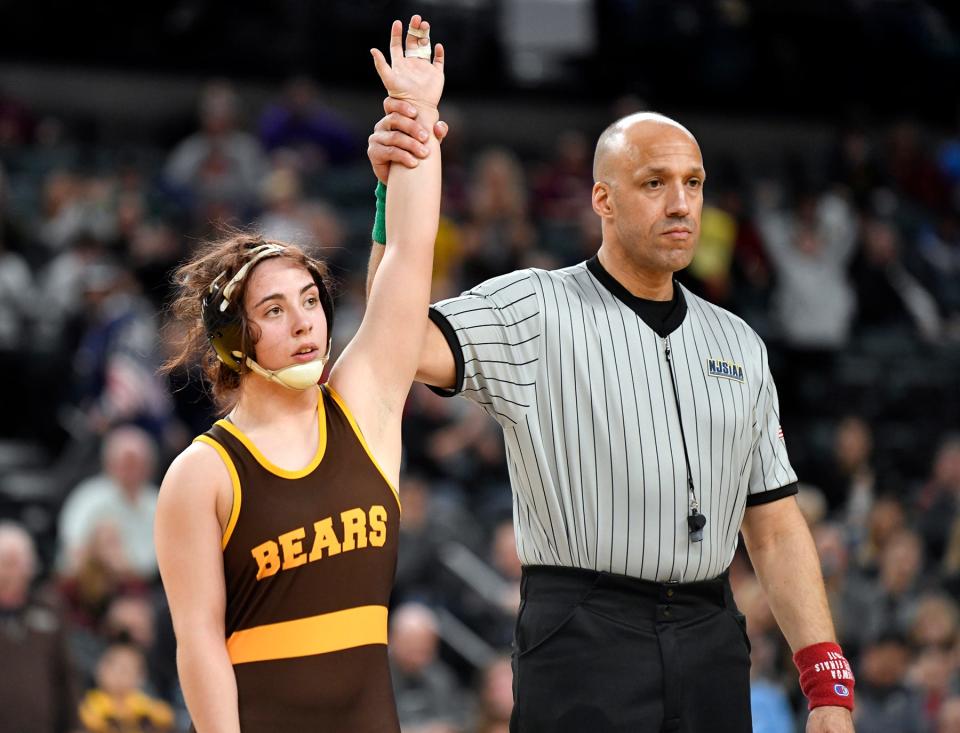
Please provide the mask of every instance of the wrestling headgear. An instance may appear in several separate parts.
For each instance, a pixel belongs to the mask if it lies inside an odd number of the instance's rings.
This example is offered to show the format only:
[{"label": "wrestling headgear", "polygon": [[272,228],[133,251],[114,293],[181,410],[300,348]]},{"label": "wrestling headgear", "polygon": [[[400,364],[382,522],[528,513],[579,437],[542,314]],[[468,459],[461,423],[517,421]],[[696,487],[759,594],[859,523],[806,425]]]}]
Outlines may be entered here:
[{"label": "wrestling headgear", "polygon": [[[246,277],[257,263],[264,259],[282,254],[288,250],[281,244],[265,243],[249,250],[247,260],[231,279],[225,282],[227,273],[222,271],[213,281],[201,302],[201,313],[205,332],[220,361],[234,371],[240,372],[242,362],[252,371],[262,377],[291,389],[302,390],[310,388],[318,383],[330,354],[331,338],[325,355],[307,363],[295,364],[276,370],[267,370],[242,351],[242,322],[240,314],[241,304],[235,301],[234,296]],[[321,274],[314,265],[308,263],[307,268],[316,283],[322,308],[326,317],[328,337],[332,334],[333,322],[333,301]]]}]

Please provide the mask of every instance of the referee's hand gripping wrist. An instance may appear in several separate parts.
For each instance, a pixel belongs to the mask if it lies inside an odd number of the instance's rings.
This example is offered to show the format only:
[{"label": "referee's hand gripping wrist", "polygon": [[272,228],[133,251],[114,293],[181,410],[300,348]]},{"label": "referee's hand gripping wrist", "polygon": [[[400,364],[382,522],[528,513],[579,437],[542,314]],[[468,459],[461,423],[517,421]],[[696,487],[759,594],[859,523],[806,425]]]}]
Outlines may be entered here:
[{"label": "referee's hand gripping wrist", "polygon": [[[417,108],[409,102],[388,96],[384,100],[383,105],[385,116],[378,121],[368,139],[367,154],[377,179],[386,185],[391,164],[398,163],[408,168],[416,168],[420,160],[429,156],[430,150],[428,144],[430,132]],[[448,126],[444,121],[437,121],[433,126],[433,134],[441,144],[448,133]]]}]

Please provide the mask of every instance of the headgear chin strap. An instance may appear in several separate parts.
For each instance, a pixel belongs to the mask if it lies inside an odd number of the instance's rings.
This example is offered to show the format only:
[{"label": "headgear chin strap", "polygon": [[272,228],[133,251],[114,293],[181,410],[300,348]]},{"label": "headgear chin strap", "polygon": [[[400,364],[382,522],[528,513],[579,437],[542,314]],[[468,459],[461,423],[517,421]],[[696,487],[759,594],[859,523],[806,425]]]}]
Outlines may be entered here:
[{"label": "headgear chin strap", "polygon": [[[257,375],[288,388],[301,391],[316,386],[322,376],[332,348],[332,339],[330,340],[326,354],[309,362],[291,365],[275,370],[267,370],[248,356],[245,361],[246,366]],[[240,352],[234,352],[235,356],[239,358],[243,356]]]},{"label": "headgear chin strap", "polygon": [[[325,355],[310,362],[292,365],[276,370],[267,370],[242,352],[242,322],[239,311],[240,305],[233,300],[235,293],[254,266],[263,259],[284,254],[288,248],[276,243],[265,243],[249,250],[249,258],[225,284],[221,284],[228,274],[222,271],[211,283],[201,303],[201,314],[207,336],[219,360],[233,371],[241,372],[243,364],[262,377],[291,389],[302,390],[316,385],[321,377],[331,352],[331,342]],[[308,270],[311,274],[318,289],[320,301],[326,316],[328,335],[333,333],[333,301],[321,274],[314,266],[308,265]]]}]

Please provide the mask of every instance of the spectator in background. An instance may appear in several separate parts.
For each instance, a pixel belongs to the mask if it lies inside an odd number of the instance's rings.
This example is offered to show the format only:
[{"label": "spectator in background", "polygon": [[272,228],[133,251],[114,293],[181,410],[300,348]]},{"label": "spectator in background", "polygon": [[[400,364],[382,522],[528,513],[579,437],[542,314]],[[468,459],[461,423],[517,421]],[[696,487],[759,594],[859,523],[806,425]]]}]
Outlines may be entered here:
[{"label": "spectator in background", "polygon": [[111,184],[113,189],[112,208],[114,219],[114,245],[118,251],[127,251],[138,229],[147,222],[148,206],[147,198],[149,191],[143,175],[132,163],[120,164],[111,177]]},{"label": "spectator in background", "polygon": [[397,569],[395,579],[394,598],[401,601],[414,600],[435,604],[445,602],[449,589],[449,578],[438,574],[441,569],[440,554],[449,541],[461,543],[474,550],[481,546],[476,518],[466,513],[459,501],[451,501],[449,497],[437,496],[425,477],[408,470],[402,479],[403,519],[401,525]]},{"label": "spectator in background", "polygon": [[885,165],[889,178],[899,192],[913,202],[938,213],[946,205],[949,188],[934,157],[928,149],[920,127],[915,120],[901,120],[892,126],[888,134],[887,144],[883,147],[886,153]]},{"label": "spectator in background", "polygon": [[202,92],[199,111],[200,129],[180,143],[173,151],[167,161],[164,174],[167,183],[184,197],[186,205],[196,213],[197,221],[216,220],[229,220],[231,216],[244,211],[257,200],[260,183],[266,170],[266,160],[257,139],[238,127],[239,101],[233,88],[225,82],[216,82],[208,85]]},{"label": "spectator in background", "polygon": [[862,532],[865,525],[876,494],[877,475],[873,465],[873,435],[870,427],[862,417],[850,415],[841,419],[836,425],[833,441],[833,449],[830,461],[816,472],[815,481],[823,491],[831,511],[843,517],[844,522],[852,529]]},{"label": "spectator in background", "polygon": [[309,250],[325,250],[335,253],[344,246],[346,235],[345,227],[337,211],[327,203],[319,200],[307,201],[302,196],[300,175],[291,166],[278,166],[273,169],[263,182],[262,189],[263,213],[253,227],[267,239],[292,243]]},{"label": "spectator in background", "polygon": [[538,250],[547,252],[563,264],[574,264],[582,258],[577,238],[581,212],[590,198],[593,184],[592,167],[592,146],[584,134],[577,130],[565,130],[557,136],[551,160],[532,168],[532,211],[539,224]]},{"label": "spectator in background", "polygon": [[356,138],[347,125],[334,111],[323,103],[316,84],[307,77],[295,77],[287,83],[280,99],[266,108],[259,121],[259,136],[264,148],[271,153],[279,149],[295,152],[298,161],[305,171],[312,172],[323,168],[326,164],[339,165],[348,162],[356,156],[359,150]]},{"label": "spectator in background", "polygon": [[59,579],[59,588],[66,605],[75,634],[71,640],[79,656],[88,656],[82,651],[97,646],[95,636],[99,631],[112,602],[118,597],[128,594],[141,594],[146,592],[146,585],[133,571],[126,554],[121,535],[115,524],[109,520],[96,523],[86,543],[80,548],[71,567],[65,568]]},{"label": "spectator in background", "polygon": [[0,91],[0,150],[9,149],[15,150],[19,147],[32,143],[36,124],[36,118],[30,109],[19,100],[7,95]]},{"label": "spectator in background", "polygon": [[0,522],[0,655],[5,669],[0,686],[0,729],[14,733],[66,733],[76,730],[76,696],[74,671],[68,654],[64,626],[58,613],[36,593],[31,591],[31,583],[37,572],[37,559],[32,537],[20,526],[10,522]]},{"label": "spectator in background", "polygon": [[152,306],[141,296],[131,273],[116,264],[101,261],[87,266],[83,274],[86,309],[85,324],[74,361],[73,380],[74,399],[82,415],[77,431],[101,434],[115,425],[128,422],[139,425],[161,444],[172,412],[171,400],[165,384],[157,374],[160,363],[158,344],[159,336]]},{"label": "spectator in background", "polygon": [[80,203],[80,183],[78,178],[69,172],[57,170],[47,175],[43,182],[40,205],[37,220],[34,227],[35,239],[39,242],[51,253],[59,251],[72,240],[83,224]]},{"label": "spectator in background", "polygon": [[827,514],[827,503],[823,493],[820,489],[804,482],[798,482],[798,489],[797,500],[799,509],[808,526],[811,530],[826,518]]},{"label": "spectator in background", "polygon": [[435,459],[442,463],[448,477],[454,479],[464,491],[464,498],[473,513],[483,518],[486,524],[511,509],[511,498],[503,444],[495,426],[483,413],[473,410],[467,410],[459,413],[455,422],[439,430],[427,438],[428,448]]},{"label": "spectator in background", "polygon": [[695,282],[691,284],[697,293],[727,308],[731,295],[732,267],[738,235],[738,223],[733,211],[736,193],[727,188],[721,191],[718,200],[705,202],[702,210],[700,239],[687,273]]},{"label": "spectator in background", "polygon": [[921,733],[925,730],[922,699],[918,691],[906,684],[905,679],[909,664],[910,652],[905,638],[899,631],[887,631],[883,632],[865,647],[858,668],[857,708],[854,715],[857,733]]},{"label": "spectator in background", "polygon": [[[27,327],[36,311],[35,291],[32,272],[23,257],[8,248],[2,226],[0,226],[0,352],[20,351],[25,344]],[[2,170],[0,170],[0,197],[2,197]]]},{"label": "spectator in background", "polygon": [[462,574],[461,579],[468,581],[450,601],[451,610],[496,649],[509,649],[513,641],[520,600],[521,563],[518,556],[513,524],[508,510],[504,510],[503,517],[493,526],[484,559],[490,574],[489,579],[484,578],[488,574],[476,569],[472,583],[468,574]]},{"label": "spectator in background", "polygon": [[254,227],[267,239],[290,242],[302,247],[314,244],[305,240],[305,227],[300,215],[302,200],[300,176],[295,169],[289,166],[274,167],[261,183],[261,200],[264,210]]},{"label": "spectator in background", "polygon": [[856,223],[849,205],[840,197],[833,194],[818,195],[808,192],[800,196],[795,209],[791,211],[759,211],[758,220],[765,247],[775,270],[774,314],[783,332],[784,341],[793,351],[832,352],[846,345],[855,305],[854,295],[846,275],[847,264],[854,251],[856,240]]},{"label": "spectator in background", "polygon": [[472,733],[508,733],[510,717],[513,709],[513,674],[510,657],[505,655],[496,657],[482,670],[477,687],[477,707],[475,725],[470,729]]},{"label": "spectator in background", "polygon": [[156,311],[160,312],[165,304],[169,301],[172,291],[169,274],[185,253],[185,248],[176,229],[167,223],[150,221],[139,224],[131,233],[125,248],[126,260],[146,296]]},{"label": "spectator in background", "polygon": [[129,642],[113,642],[103,653],[96,668],[96,687],[85,694],[79,709],[79,715],[86,733],[166,733],[173,730],[174,718],[172,709],[165,703],[148,696],[141,689],[146,680],[143,652],[135,645]]},{"label": "spectator in background", "polygon": [[944,595],[935,592],[927,594],[919,600],[912,621],[909,636],[914,654],[908,678],[923,696],[925,717],[932,724],[938,716],[941,705],[957,682],[956,675],[955,647],[957,639],[958,611],[956,604]]},{"label": "spectator in background", "polygon": [[438,657],[439,627],[436,615],[426,606],[416,603],[407,603],[394,610],[391,614],[389,643],[388,647],[391,663],[391,672],[400,723],[404,733],[446,733],[457,730],[463,721],[464,702],[454,674]]},{"label": "spectator in background", "polygon": [[402,600],[414,598],[433,602],[436,591],[435,585],[439,563],[438,555],[440,542],[436,529],[433,525],[434,513],[431,506],[432,499],[430,489],[423,477],[407,472],[401,479],[401,491],[403,498],[403,520],[400,527],[400,537],[394,587],[394,595]]},{"label": "spectator in background", "polygon": [[929,730],[937,718],[944,699],[950,694],[951,690],[956,684],[956,668],[952,650],[944,650],[934,646],[911,650],[911,664],[905,676],[906,683],[916,690],[922,701],[924,730]]},{"label": "spectator in background", "polygon": [[861,210],[869,204],[874,193],[884,182],[884,176],[871,142],[865,130],[857,126],[852,126],[840,132],[829,162],[830,176],[831,182],[841,185],[849,192],[856,207]]},{"label": "spectator in background", "polygon": [[593,156],[592,146],[580,130],[565,130],[557,136],[552,159],[535,171],[532,185],[534,200],[535,214],[540,218],[559,223],[573,223],[577,213],[582,206],[584,200],[589,199],[593,186],[592,160]]},{"label": "spectator in background", "polygon": [[[89,684],[94,682],[97,674],[97,664],[111,642],[121,640],[135,645],[145,656],[147,668],[144,684],[145,689],[182,704],[177,683],[175,666],[175,648],[171,630],[161,627],[158,631],[158,612],[153,598],[141,587],[130,584],[106,588],[101,612],[93,625],[81,626],[82,619],[77,618],[70,632],[70,646],[74,662],[83,679]],[[68,601],[75,602],[77,598],[76,590],[65,584]]]},{"label": "spectator in background", "polygon": [[874,576],[878,571],[881,553],[889,540],[894,534],[906,526],[906,516],[904,506],[898,498],[888,495],[879,497],[875,502],[867,518],[866,531],[860,536],[854,536],[853,552],[856,566],[856,575],[870,577]]},{"label": "spectator in background", "polygon": [[847,344],[855,308],[855,296],[847,275],[847,267],[856,243],[856,222],[847,201],[834,194],[817,195],[808,192],[800,196],[794,209],[785,211],[761,210],[758,214],[758,225],[775,274],[772,315],[787,350],[786,368],[779,379],[783,413],[789,415],[803,415],[809,410],[802,388],[810,373],[830,372],[834,354]]},{"label": "spectator in background", "polygon": [[931,287],[941,309],[951,320],[954,340],[960,332],[960,185],[957,185],[955,196],[957,203],[953,211],[944,212],[943,215],[922,225],[918,236],[917,249],[930,274]]},{"label": "spectator in background", "polygon": [[690,285],[694,291],[727,307],[753,324],[762,327],[766,319],[768,293],[771,283],[770,266],[759,231],[742,195],[741,175],[735,164],[729,163],[714,197],[705,202],[702,215],[700,240],[691,265],[684,273],[690,278]]},{"label": "spectator in background", "polygon": [[476,161],[468,192],[469,208],[462,238],[463,256],[460,275],[461,281],[478,282],[523,266],[536,241],[536,233],[530,218],[528,200],[529,196],[522,165],[512,153],[502,148],[485,150]]},{"label": "spectator in background", "polygon": [[118,596],[111,601],[104,618],[101,634],[104,639],[123,639],[132,643],[147,656],[148,662],[156,641],[157,634],[155,609],[150,597],[142,594],[127,594]]},{"label": "spectator in background", "polygon": [[63,331],[80,319],[84,306],[85,284],[89,267],[103,260],[106,255],[106,245],[89,231],[80,231],[70,242],[68,246],[41,269],[39,278],[40,292],[45,306],[42,319],[38,322],[41,336],[52,342],[59,339],[69,343],[69,335]]},{"label": "spectator in background", "polygon": [[[414,466],[441,491],[465,494],[461,497],[465,502],[470,500],[465,491],[468,486],[481,487],[487,482],[503,476],[502,448],[489,446],[489,437],[496,437],[495,429],[483,414],[457,402],[440,398],[423,385],[414,385],[409,400],[409,417],[403,422],[404,443],[409,463]],[[475,451],[479,445],[487,450]]]},{"label": "spectator in background", "polygon": [[900,529],[891,536],[881,551],[878,578],[861,582],[859,587],[846,594],[843,615],[856,622],[847,626],[848,637],[844,642],[862,649],[885,631],[892,630],[904,635],[908,633],[917,595],[923,588],[923,549],[919,536],[910,529]]},{"label": "spectator in background", "polygon": [[861,249],[851,268],[857,295],[857,326],[878,329],[898,329],[916,334],[930,342],[936,341],[943,329],[936,300],[918,278],[908,270],[900,254],[900,236],[893,222],[872,216],[863,225],[863,240]]},{"label": "spectator in background", "polygon": [[16,425],[7,428],[22,438],[34,434],[47,413],[43,408],[55,402],[54,390],[35,390],[35,386],[38,382],[31,356],[33,346],[42,339],[37,338],[38,306],[33,274],[25,258],[12,249],[18,244],[18,239],[5,213],[7,192],[5,171],[0,164],[0,373],[3,377],[0,396],[9,415],[23,416]]},{"label": "spectator in background", "polygon": [[[118,639],[134,644],[147,656],[150,669],[149,684],[152,689],[158,681],[162,683],[170,681],[164,673],[164,666],[169,660],[162,658],[164,654],[174,655],[175,650],[167,648],[158,649],[156,644],[157,632],[156,614],[152,600],[142,589],[135,586],[131,588],[111,588],[103,601],[102,611],[94,623],[85,626],[85,620],[75,615],[71,617],[68,641],[72,663],[85,687],[95,680],[98,662],[109,644]],[[78,597],[72,588],[65,584],[67,603],[74,603]],[[158,687],[169,693],[168,687]]]},{"label": "spectator in background", "polygon": [[914,647],[920,649],[934,647],[944,651],[951,651],[958,640],[958,624],[960,624],[960,612],[955,602],[940,592],[932,592],[925,595],[919,600],[914,611],[909,638]]},{"label": "spectator in background", "polygon": [[[943,439],[936,453],[930,478],[920,490],[916,500],[917,526],[924,541],[927,555],[931,563],[940,563],[945,558],[957,520],[960,503],[960,435],[952,434]],[[960,551],[960,546],[956,546],[953,553]]]},{"label": "spectator in background", "polygon": [[105,522],[112,522],[119,533],[124,554],[129,561],[131,570],[147,583],[156,577],[157,563],[152,536],[158,489],[153,483],[156,466],[156,447],[149,435],[136,427],[124,426],[112,430],[104,440],[102,454],[102,472],[82,482],[69,495],[60,514],[59,531],[60,565],[69,571],[75,569],[97,526]]},{"label": "spectator in background", "polygon": [[65,170],[55,170],[47,176],[43,184],[42,207],[39,220],[35,223],[35,238],[52,254],[62,251],[79,235],[87,233],[103,241],[111,239],[115,229],[115,214],[110,201],[112,190],[108,182],[102,179],[86,178]]}]

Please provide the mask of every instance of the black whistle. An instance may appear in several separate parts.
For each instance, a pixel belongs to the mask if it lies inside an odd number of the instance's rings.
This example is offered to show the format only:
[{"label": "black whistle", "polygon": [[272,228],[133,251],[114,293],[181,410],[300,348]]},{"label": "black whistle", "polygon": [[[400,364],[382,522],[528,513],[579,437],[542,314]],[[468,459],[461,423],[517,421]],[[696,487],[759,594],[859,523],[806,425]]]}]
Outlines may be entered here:
[{"label": "black whistle", "polygon": [[705,516],[694,509],[687,518],[691,542],[699,542],[703,540],[703,530],[707,521]]}]

